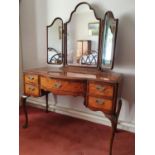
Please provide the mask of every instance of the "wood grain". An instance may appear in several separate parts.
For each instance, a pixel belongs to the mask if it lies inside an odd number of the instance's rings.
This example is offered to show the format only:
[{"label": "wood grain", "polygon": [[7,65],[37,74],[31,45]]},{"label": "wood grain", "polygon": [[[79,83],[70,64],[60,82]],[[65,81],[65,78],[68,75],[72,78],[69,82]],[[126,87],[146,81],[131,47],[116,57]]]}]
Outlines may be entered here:
[{"label": "wood grain", "polygon": [[38,85],[38,75],[30,74],[26,74],[25,73],[24,78],[25,83],[34,84],[34,85]]},{"label": "wood grain", "polygon": [[106,84],[102,82],[98,82],[90,81],[88,85],[88,91],[89,95],[93,96],[98,95],[96,96],[107,97],[111,97],[112,99],[113,95],[113,91],[114,93],[113,88],[113,86]]},{"label": "wood grain", "polygon": [[[58,78],[67,79],[84,80],[101,81],[101,82],[114,84],[122,82],[121,81],[121,75],[117,73],[111,71],[103,72],[100,71],[96,69],[91,68],[87,68],[69,67],[64,67],[60,68],[52,67],[44,67],[40,68],[36,68],[27,70],[24,71],[25,74],[32,74],[41,75],[49,77]],[[78,73],[81,76],[77,76]],[[70,74],[71,73],[73,74]]]},{"label": "wood grain", "polygon": [[39,88],[39,87],[29,84],[25,84],[25,87],[24,94],[30,96],[38,97],[40,95],[39,91],[40,93]]},{"label": "wood grain", "polygon": [[112,100],[110,100],[102,98],[98,98],[90,96],[88,96],[88,107],[95,108],[97,110],[105,111],[103,110],[107,111],[111,111],[112,109]]},{"label": "wood grain", "polygon": [[78,93],[80,93],[84,94],[86,89],[86,83],[83,82],[85,81],[71,80],[67,80],[59,79],[44,77],[41,76],[40,79],[40,83],[41,89],[42,89],[54,92],[54,93],[58,93],[59,91],[62,92]]}]

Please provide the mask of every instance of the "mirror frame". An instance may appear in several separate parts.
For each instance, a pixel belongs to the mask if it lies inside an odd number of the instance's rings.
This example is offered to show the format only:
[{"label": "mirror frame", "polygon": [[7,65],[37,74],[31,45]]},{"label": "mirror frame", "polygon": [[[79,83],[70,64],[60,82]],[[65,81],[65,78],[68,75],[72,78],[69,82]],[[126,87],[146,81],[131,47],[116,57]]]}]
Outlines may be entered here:
[{"label": "mirror frame", "polygon": [[[46,26],[46,30],[47,42],[47,64],[58,65],[62,65],[64,61],[64,24],[62,18],[58,17],[56,19],[55,17],[53,21],[50,25]],[[48,60],[48,28],[52,27],[56,21],[57,19],[58,21],[58,19],[62,21],[62,62],[59,64],[53,63],[49,63]]]},{"label": "mirror frame", "polygon": [[[64,24],[64,34],[65,32],[64,37],[64,61],[65,59],[64,64],[64,66],[67,67],[77,67],[82,68],[80,67],[84,68],[82,67],[87,68],[95,68],[99,69],[100,65],[100,61],[99,60],[101,53],[101,44],[100,46],[101,42],[101,32],[102,22],[101,18],[98,18],[96,14],[95,10],[89,3],[85,2],[80,2],[82,3],[77,4],[73,11],[71,12],[69,20],[65,23]],[[98,44],[98,58],[97,65],[95,66],[83,65],[85,66],[79,65],[75,65],[77,66],[73,65],[69,65],[67,62],[67,24],[69,24],[71,20],[74,13],[74,11],[75,13],[77,9],[80,5],[84,5],[83,4],[87,5],[89,9],[93,11],[95,17],[99,22],[99,29]]]},{"label": "mirror frame", "polygon": [[[102,25],[101,40],[101,52],[100,63],[100,67],[101,71],[108,70],[112,70],[114,65],[115,54],[116,42],[117,37],[118,25],[118,21],[119,21],[116,17],[115,19],[113,14],[112,11],[107,11],[104,16],[104,20],[102,21]],[[112,19],[116,22],[116,27],[114,42],[112,48],[112,62],[110,66],[111,67],[102,67],[102,57],[104,46],[103,48],[104,37],[103,39],[104,35],[103,37],[105,28],[105,23],[106,15],[109,14],[110,18],[114,18]]]}]

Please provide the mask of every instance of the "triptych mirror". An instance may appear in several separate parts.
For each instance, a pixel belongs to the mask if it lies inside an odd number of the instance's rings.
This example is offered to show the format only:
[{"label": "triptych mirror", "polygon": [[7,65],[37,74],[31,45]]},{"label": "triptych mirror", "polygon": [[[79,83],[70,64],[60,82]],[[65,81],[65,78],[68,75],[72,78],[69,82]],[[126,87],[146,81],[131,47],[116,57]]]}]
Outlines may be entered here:
[{"label": "triptych mirror", "polygon": [[47,63],[50,64],[58,64],[56,65],[62,64],[66,66],[91,67],[101,69],[101,70],[108,69],[112,69],[114,62],[114,56],[116,40],[117,28],[118,23],[118,19],[115,19],[111,11],[106,12],[103,20],[97,17],[94,9],[87,3],[83,1],[83,3],[78,4],[72,12],[69,19],[65,24],[61,18],[55,18],[51,25],[47,26]]}]

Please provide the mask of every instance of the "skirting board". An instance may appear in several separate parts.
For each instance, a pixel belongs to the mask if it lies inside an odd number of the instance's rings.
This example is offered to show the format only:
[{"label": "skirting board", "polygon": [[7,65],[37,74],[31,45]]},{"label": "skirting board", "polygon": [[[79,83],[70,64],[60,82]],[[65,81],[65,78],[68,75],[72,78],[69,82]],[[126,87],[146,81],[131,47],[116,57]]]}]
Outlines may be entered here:
[{"label": "skirting board", "polygon": [[[80,111],[73,109],[60,106],[56,105],[54,105],[50,100],[49,103],[49,109],[47,110],[62,114],[77,118],[78,118],[89,121],[96,123],[102,124],[104,125],[111,126],[110,121],[103,115],[104,116],[94,115],[87,112],[81,111]],[[134,124],[122,121],[118,121],[118,129],[120,129],[132,132],[134,133],[135,132],[135,128]],[[44,101],[41,99],[36,99],[28,98],[28,100],[27,100],[31,106],[37,107],[38,108],[45,109],[45,101]]]}]

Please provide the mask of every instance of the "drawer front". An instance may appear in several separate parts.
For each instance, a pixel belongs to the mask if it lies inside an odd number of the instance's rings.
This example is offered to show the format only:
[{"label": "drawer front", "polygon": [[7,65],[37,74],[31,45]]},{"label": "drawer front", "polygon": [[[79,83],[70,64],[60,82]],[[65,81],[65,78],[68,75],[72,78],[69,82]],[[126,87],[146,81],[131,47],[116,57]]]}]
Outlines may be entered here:
[{"label": "drawer front", "polygon": [[102,97],[113,97],[114,90],[113,86],[105,84],[102,82],[89,82],[88,88],[89,90],[89,95],[95,96],[93,95],[98,95]]},{"label": "drawer front", "polygon": [[26,84],[27,83],[38,85],[38,75],[29,74],[25,74],[24,79]]},{"label": "drawer front", "polygon": [[25,84],[25,93],[26,95],[35,96],[39,96],[39,88],[36,86],[31,85],[29,84]]},{"label": "drawer front", "polygon": [[102,110],[105,111],[103,110],[110,111],[112,110],[112,100],[107,99],[99,98],[88,96],[88,107],[94,108],[98,110]]},{"label": "drawer front", "polygon": [[85,83],[83,81],[79,81],[67,80],[55,79],[43,77],[40,78],[41,88],[42,88],[46,90],[53,91],[64,91],[69,92],[80,93],[84,93],[85,91]]}]

